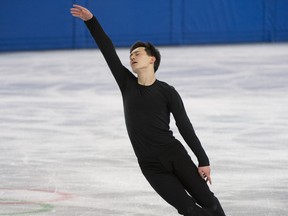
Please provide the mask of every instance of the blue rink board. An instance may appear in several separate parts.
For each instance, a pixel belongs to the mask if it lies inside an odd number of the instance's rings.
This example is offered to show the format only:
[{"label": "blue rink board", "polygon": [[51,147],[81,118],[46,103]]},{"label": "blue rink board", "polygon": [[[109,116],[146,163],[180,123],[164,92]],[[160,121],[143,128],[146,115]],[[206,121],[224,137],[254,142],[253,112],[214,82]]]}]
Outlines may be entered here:
[{"label": "blue rink board", "polygon": [[91,0],[68,1],[64,0],[43,0],[39,1],[31,0],[2,0],[0,10],[0,51],[56,49],[90,48],[95,46],[81,20],[77,20],[71,16],[69,10],[73,3],[77,3],[87,7],[96,15],[107,32],[111,37],[116,46],[129,46],[137,40],[150,41],[158,45],[178,45],[253,42],[275,42],[288,40],[288,1],[284,0],[223,0],[219,1],[211,0],[158,0],[134,1],[132,5],[130,0],[111,0],[107,1]]}]

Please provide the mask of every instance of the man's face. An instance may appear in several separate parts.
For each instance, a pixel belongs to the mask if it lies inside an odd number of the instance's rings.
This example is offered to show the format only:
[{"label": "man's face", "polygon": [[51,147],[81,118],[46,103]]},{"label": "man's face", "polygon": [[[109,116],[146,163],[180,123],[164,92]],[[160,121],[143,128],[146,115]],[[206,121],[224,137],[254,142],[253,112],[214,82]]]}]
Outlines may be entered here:
[{"label": "man's face", "polygon": [[133,72],[137,73],[139,70],[147,68],[153,64],[154,64],[155,58],[156,57],[148,56],[148,55],[146,51],[145,52],[145,47],[139,47],[135,49],[130,53],[130,65],[133,71]]}]

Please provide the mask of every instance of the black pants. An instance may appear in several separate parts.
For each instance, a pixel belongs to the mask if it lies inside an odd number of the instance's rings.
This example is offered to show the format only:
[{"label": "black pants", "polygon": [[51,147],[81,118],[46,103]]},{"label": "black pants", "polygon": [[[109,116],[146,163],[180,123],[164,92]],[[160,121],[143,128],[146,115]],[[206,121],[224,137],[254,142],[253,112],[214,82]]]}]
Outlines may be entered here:
[{"label": "black pants", "polygon": [[179,146],[168,153],[158,159],[160,160],[150,161],[143,161],[139,162],[140,167],[144,175],[150,184],[159,195],[166,201],[177,209],[179,214],[187,216],[226,216],[218,200],[210,190],[206,182],[202,179],[198,173],[198,169],[193,162],[183,146],[179,147]]}]

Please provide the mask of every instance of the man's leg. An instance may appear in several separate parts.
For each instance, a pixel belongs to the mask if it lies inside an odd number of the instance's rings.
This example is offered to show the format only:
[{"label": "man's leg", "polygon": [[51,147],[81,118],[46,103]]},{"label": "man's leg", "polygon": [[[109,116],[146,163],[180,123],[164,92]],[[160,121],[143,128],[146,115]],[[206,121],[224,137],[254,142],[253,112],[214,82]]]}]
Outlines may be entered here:
[{"label": "man's leg", "polygon": [[177,177],[170,172],[165,169],[161,163],[146,163],[146,165],[142,164],[140,166],[144,175],[150,184],[159,195],[167,202],[178,210],[179,214],[186,216],[210,216],[206,211],[197,205],[193,199],[186,193],[185,189]]},{"label": "man's leg", "polygon": [[198,204],[208,211],[211,215],[216,216],[226,216],[218,200],[210,190],[206,182],[202,179],[198,173],[198,169],[191,159],[189,155],[185,152],[180,156],[175,157],[173,161],[174,172],[184,186],[186,190],[195,200]]},{"label": "man's leg", "polygon": [[215,201],[213,206],[211,207],[206,208],[204,206],[204,210],[205,209],[212,215],[219,216],[225,216],[224,210],[223,209],[218,199],[216,198],[218,197],[214,197]]}]

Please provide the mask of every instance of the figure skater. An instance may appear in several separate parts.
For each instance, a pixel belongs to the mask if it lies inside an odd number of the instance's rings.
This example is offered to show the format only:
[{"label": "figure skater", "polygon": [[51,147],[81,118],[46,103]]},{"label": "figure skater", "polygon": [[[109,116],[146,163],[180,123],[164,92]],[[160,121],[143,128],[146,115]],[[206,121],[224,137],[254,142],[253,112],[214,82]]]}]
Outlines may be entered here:
[{"label": "figure skater", "polygon": [[[73,16],[78,17],[84,21],[105,59],[120,89],[122,96],[124,108],[125,121],[129,137],[138,160],[139,165],[143,174],[153,188],[166,202],[175,207],[180,215],[189,216],[226,216],[218,200],[209,188],[207,182],[212,183],[210,173],[210,167],[209,160],[199,140],[196,135],[185,110],[182,100],[175,88],[162,81],[156,79],[155,73],[159,66],[161,57],[159,51],[151,43],[145,42],[137,42],[130,48],[130,64],[135,76],[122,64],[117,54],[114,46],[111,40],[107,35],[94,15],[87,9],[78,5],[73,5],[70,12]],[[196,156],[198,161],[198,167],[194,164],[183,145],[174,136],[169,126],[170,120],[170,113],[173,114],[178,130],[188,145]]]}]

